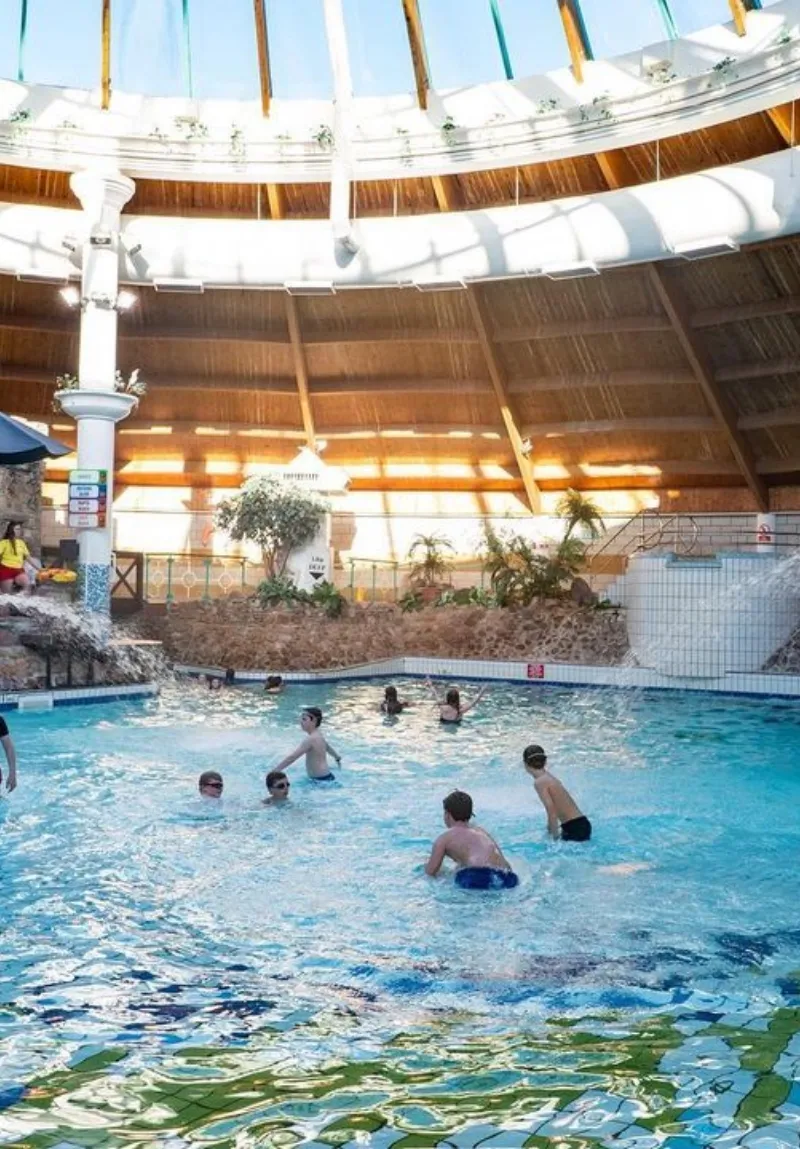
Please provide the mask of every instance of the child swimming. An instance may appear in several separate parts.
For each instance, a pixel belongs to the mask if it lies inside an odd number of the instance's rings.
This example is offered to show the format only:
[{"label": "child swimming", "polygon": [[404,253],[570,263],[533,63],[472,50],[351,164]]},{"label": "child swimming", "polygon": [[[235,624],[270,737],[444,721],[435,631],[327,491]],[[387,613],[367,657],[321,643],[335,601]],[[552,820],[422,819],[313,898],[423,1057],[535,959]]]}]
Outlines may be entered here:
[{"label": "child swimming", "polygon": [[519,880],[494,839],[478,825],[469,826],[473,813],[473,802],[470,794],[455,790],[443,800],[444,820],[447,829],[435,842],[425,869],[427,875],[433,877],[439,873],[445,857],[451,858],[458,866],[454,879],[456,884],[466,889],[510,889],[515,887]]},{"label": "child swimming", "polygon": [[412,704],[407,700],[399,700],[397,688],[391,685],[385,688],[384,697],[380,707],[381,711],[388,715],[397,715]]},{"label": "child swimming", "polygon": [[485,683],[474,698],[469,703],[462,703],[459,690],[455,688],[448,688],[443,698],[440,696],[430,678],[426,678],[426,682],[440,710],[440,722],[450,724],[458,724],[464,715],[478,703],[487,691],[489,685]]},{"label": "child swimming", "polygon": [[330,770],[326,754],[330,753],[339,766],[342,758],[327,741],[319,731],[323,716],[322,711],[316,707],[308,707],[301,712],[300,725],[306,735],[296,749],[273,768],[274,771],[283,771],[305,753],[307,774],[310,779],[317,782],[335,781],[335,776]]}]

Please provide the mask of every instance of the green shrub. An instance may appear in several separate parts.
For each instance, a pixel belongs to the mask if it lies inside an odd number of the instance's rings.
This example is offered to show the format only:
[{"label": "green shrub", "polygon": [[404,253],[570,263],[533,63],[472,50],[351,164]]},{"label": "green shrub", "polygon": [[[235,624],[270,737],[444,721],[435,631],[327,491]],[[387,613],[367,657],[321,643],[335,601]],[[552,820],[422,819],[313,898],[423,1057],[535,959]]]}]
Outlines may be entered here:
[{"label": "green shrub", "polygon": [[398,605],[403,613],[408,613],[421,610],[424,606],[424,602],[421,594],[413,590],[408,590],[402,595],[398,601]]},{"label": "green shrub", "polygon": [[316,606],[323,610],[328,618],[339,618],[345,610],[346,600],[344,596],[335,585],[327,581],[322,581],[315,585],[309,599]]},{"label": "green shrub", "polygon": [[299,589],[290,578],[280,575],[276,575],[262,581],[257,587],[256,595],[261,605],[265,607],[280,605],[291,605],[302,602],[308,602],[310,597],[306,592]]}]

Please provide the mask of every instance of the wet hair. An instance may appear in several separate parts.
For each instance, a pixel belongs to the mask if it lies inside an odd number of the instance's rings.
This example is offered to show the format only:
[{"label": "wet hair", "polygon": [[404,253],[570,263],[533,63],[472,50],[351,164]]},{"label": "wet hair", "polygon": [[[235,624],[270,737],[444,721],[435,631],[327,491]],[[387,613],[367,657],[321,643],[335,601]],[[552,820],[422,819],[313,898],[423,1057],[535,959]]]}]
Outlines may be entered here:
[{"label": "wet hair", "polygon": [[545,768],[547,759],[545,752],[541,746],[535,744],[531,744],[523,751],[523,760],[525,767],[537,769],[541,769]]},{"label": "wet hair", "polygon": [[208,770],[201,773],[198,783],[198,787],[201,788],[211,783],[216,782],[223,783],[222,775],[218,772],[213,770]]},{"label": "wet hair", "polygon": [[445,698],[446,703],[455,709],[460,710],[461,706],[459,689],[453,688],[449,688],[446,693]]},{"label": "wet hair", "polygon": [[266,678],[264,689],[270,690],[268,689],[274,689],[283,685],[283,678],[279,675],[271,675]]},{"label": "wet hair", "polygon": [[314,719],[317,727],[321,725],[323,717],[322,711],[318,707],[312,706],[303,709],[302,713]]},{"label": "wet hair", "polygon": [[267,789],[271,789],[274,787],[275,783],[281,780],[287,779],[287,776],[284,771],[278,770],[273,770],[268,773],[266,777],[266,785]]},{"label": "wet hair", "polygon": [[444,809],[455,821],[465,823],[469,822],[473,814],[473,802],[471,796],[464,791],[454,790],[444,799],[443,803]]},{"label": "wet hair", "polygon": [[18,540],[15,534],[16,527],[21,527],[22,523],[17,520],[9,520],[2,539],[12,542],[15,555],[18,553]]},{"label": "wet hair", "polygon": [[400,714],[403,709],[403,705],[398,698],[397,687],[390,685],[385,688],[383,709],[387,714],[392,715]]}]

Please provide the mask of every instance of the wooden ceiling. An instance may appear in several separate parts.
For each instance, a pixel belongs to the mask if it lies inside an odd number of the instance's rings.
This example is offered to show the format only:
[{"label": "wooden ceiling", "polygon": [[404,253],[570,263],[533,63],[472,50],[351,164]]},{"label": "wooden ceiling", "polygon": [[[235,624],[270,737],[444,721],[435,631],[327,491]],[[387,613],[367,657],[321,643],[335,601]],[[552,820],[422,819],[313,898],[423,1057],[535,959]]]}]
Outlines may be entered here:
[{"label": "wooden ceiling", "polygon": [[[138,306],[120,318],[120,364],[125,373],[139,366],[150,388],[136,415],[119,428],[117,460],[124,482],[195,485],[235,485],[248,464],[288,460],[305,441],[326,440],[325,459],[352,469],[357,485],[381,488],[518,489],[535,500],[537,488],[742,486],[764,506],[769,485],[800,481],[800,243],[800,236],[710,260],[629,267],[588,279],[554,282],[542,278],[490,283],[458,291],[420,292],[411,288],[349,291],[326,297],[290,297],[280,292],[221,290],[186,296],[139,290]],[[77,369],[79,318],[62,305],[55,288],[0,276],[0,407],[10,413],[49,419],[56,374]]]}]

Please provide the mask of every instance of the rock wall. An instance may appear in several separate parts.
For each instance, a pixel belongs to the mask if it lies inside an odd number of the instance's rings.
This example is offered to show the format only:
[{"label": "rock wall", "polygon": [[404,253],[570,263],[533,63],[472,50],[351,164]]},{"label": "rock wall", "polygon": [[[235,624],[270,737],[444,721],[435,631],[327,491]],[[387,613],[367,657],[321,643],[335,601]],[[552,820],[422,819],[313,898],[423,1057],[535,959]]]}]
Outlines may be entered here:
[{"label": "rock wall", "polygon": [[341,619],[328,619],[319,611],[309,607],[263,609],[254,599],[232,599],[174,605],[167,614],[149,619],[149,633],[164,642],[165,652],[172,661],[187,664],[283,671],[329,668],[406,655],[417,656],[573,662],[608,665],[621,663],[628,649],[625,621],[616,612],[585,608],[570,602],[544,600],[527,608],[492,610],[476,607],[430,608],[405,615],[395,606],[376,604],[350,606]]},{"label": "rock wall", "polygon": [[42,466],[40,462],[14,466],[0,465],[0,535],[4,532],[9,519],[22,521],[24,538],[32,552],[38,556],[41,539],[41,486]]}]

